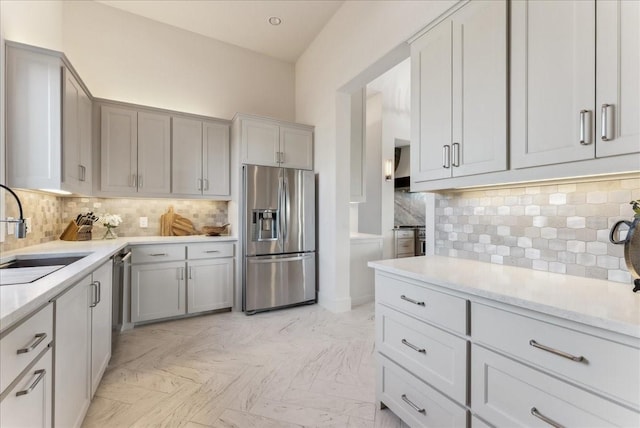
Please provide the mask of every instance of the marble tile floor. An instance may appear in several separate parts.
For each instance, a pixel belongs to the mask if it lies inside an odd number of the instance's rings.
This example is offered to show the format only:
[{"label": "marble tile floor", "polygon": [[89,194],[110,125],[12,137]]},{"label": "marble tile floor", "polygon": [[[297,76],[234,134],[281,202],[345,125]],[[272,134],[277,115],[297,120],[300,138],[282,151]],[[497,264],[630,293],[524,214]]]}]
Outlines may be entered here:
[{"label": "marble tile floor", "polygon": [[114,345],[111,361],[84,420],[83,427],[150,427],[219,428],[240,427],[244,428],[347,427],[401,428],[406,426],[389,409],[381,410],[375,405],[374,322],[373,304],[364,304],[347,313],[334,314],[316,305],[300,307],[248,316],[241,313],[231,312],[147,325],[121,334]]}]

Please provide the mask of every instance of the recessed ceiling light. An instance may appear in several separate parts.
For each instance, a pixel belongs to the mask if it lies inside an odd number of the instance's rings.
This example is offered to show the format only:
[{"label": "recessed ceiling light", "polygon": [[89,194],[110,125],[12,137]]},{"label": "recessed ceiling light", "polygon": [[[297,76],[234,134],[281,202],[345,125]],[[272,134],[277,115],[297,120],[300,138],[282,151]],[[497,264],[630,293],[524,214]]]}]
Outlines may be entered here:
[{"label": "recessed ceiling light", "polygon": [[274,16],[273,16],[269,18],[268,21],[271,25],[277,26],[281,24],[282,23],[282,19],[278,17]]}]

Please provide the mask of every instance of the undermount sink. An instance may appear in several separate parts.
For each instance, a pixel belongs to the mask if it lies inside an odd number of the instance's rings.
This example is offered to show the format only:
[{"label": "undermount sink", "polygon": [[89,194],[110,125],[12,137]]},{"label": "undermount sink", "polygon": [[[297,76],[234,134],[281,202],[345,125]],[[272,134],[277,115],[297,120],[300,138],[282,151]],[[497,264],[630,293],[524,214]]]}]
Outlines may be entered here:
[{"label": "undermount sink", "polygon": [[48,275],[87,256],[89,254],[46,254],[32,255],[19,255],[0,264],[0,286],[31,283]]}]

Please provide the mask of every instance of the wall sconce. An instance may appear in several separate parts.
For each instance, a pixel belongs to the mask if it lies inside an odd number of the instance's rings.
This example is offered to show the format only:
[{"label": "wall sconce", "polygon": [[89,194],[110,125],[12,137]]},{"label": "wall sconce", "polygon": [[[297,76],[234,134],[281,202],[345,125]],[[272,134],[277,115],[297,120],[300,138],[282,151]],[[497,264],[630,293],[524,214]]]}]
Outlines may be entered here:
[{"label": "wall sconce", "polygon": [[385,181],[391,181],[393,180],[393,176],[394,160],[392,159],[386,159],[384,165],[384,175]]}]

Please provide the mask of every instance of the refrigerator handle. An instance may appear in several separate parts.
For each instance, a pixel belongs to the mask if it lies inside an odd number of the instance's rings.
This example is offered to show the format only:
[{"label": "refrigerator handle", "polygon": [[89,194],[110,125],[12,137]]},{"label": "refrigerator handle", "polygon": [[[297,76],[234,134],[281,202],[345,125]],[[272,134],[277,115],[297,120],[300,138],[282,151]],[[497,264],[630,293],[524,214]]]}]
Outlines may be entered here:
[{"label": "refrigerator handle", "polygon": [[284,213],[283,217],[284,223],[284,229],[283,233],[284,241],[288,241],[288,223],[290,212],[290,199],[288,181],[287,177],[283,175],[284,193],[284,208],[283,206]]},{"label": "refrigerator handle", "polygon": [[278,210],[279,216],[278,223],[279,227],[278,238],[283,243],[282,238],[284,233],[285,227],[284,219],[285,215],[284,210],[284,199],[285,195],[284,183],[283,171],[280,170],[278,178]]}]

